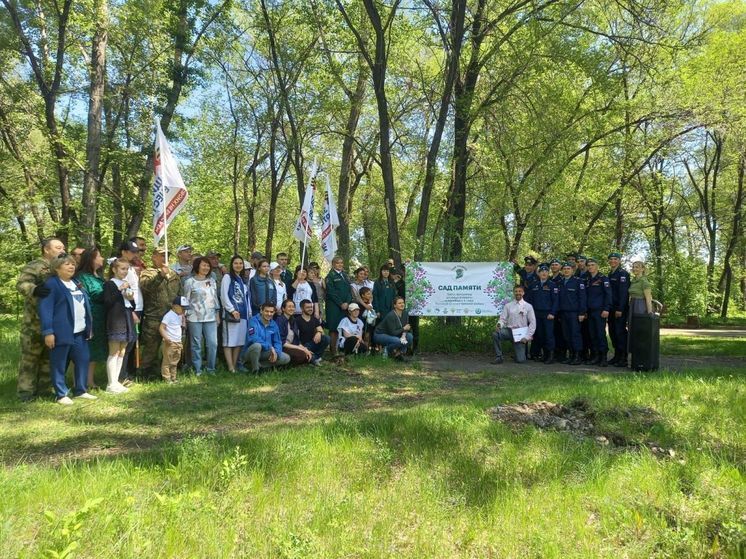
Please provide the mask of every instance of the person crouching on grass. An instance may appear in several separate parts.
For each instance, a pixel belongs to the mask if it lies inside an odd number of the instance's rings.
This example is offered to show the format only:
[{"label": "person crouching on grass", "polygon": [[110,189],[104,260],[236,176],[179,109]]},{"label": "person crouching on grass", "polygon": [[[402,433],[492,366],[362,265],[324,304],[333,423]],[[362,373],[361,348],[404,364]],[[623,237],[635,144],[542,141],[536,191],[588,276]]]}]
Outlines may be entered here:
[{"label": "person crouching on grass", "polygon": [[[513,288],[514,301],[509,302],[504,306],[493,336],[494,349],[496,356],[492,363],[497,364],[503,363],[501,340],[508,340],[512,342],[515,352],[515,362],[520,363],[526,362],[526,344],[531,340],[536,329],[536,319],[532,305],[524,300],[524,287],[519,285]],[[527,328],[526,336],[515,342],[513,328]]]},{"label": "person crouching on grass", "polygon": [[346,355],[355,354],[364,354],[368,352],[368,347],[363,339],[365,327],[364,321],[359,318],[360,314],[360,308],[357,303],[350,303],[347,308],[348,316],[340,321],[338,328],[339,336],[338,349]]},{"label": "person crouching on grass", "polygon": [[245,354],[250,364],[251,372],[255,374],[259,373],[261,368],[272,367],[282,365],[287,365],[290,361],[290,356],[282,351],[282,343],[280,334],[277,324],[273,319],[276,310],[275,301],[267,300],[261,304],[259,314],[253,316],[249,322]]},{"label": "person crouching on grass", "polygon": [[166,313],[163,318],[159,327],[160,334],[163,339],[163,351],[161,373],[163,380],[168,383],[177,383],[177,370],[183,350],[182,335],[184,324],[184,314],[186,309],[189,308],[189,301],[185,297],[179,296],[172,301],[171,310]]},{"label": "person crouching on grass", "polygon": [[76,269],[75,257],[62,253],[50,262],[50,267],[54,275],[43,284],[49,291],[49,295],[39,300],[38,307],[42,334],[45,345],[50,349],[50,374],[56,397],[57,404],[70,405],[74,402],[68,395],[69,390],[65,381],[65,373],[69,358],[74,364],[75,387],[73,392],[76,398],[94,400],[98,398],[87,392],[87,383],[89,360],[88,340],[92,337],[92,315],[89,301],[79,281],[73,279]]}]

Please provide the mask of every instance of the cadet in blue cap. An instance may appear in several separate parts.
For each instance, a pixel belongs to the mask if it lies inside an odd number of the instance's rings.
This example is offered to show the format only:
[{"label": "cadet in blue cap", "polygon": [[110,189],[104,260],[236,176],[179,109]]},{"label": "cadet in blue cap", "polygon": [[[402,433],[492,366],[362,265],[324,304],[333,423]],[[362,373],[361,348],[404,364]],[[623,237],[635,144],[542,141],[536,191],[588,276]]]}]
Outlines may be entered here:
[{"label": "cadet in blue cap", "polygon": [[572,365],[578,365],[582,363],[581,355],[582,347],[582,340],[580,328],[580,324],[584,320],[587,307],[585,283],[578,278],[573,276],[573,266],[568,262],[564,262],[562,266],[563,279],[559,284],[559,311],[561,318],[563,335],[566,343],[570,349],[570,355],[561,362]]},{"label": "cadet in blue cap", "polygon": [[538,268],[538,280],[532,283],[529,289],[529,301],[534,308],[537,324],[534,340],[531,344],[531,350],[536,360],[540,359],[540,353],[543,349],[543,363],[548,364],[554,363],[555,339],[554,334],[555,320],[558,310],[558,304],[559,288],[556,283],[549,280],[549,265],[541,264]]},{"label": "cadet in blue cap", "polygon": [[629,304],[628,292],[630,283],[630,274],[621,267],[622,254],[618,252],[611,252],[608,257],[608,261],[611,268],[608,278],[611,286],[612,302],[608,318],[609,335],[614,349],[614,354],[609,364],[621,367],[627,367],[627,319]]},{"label": "cadet in blue cap", "polygon": [[[561,326],[561,320],[559,314],[556,314],[554,322],[555,356],[555,360],[562,360],[565,356],[567,349],[564,339]],[[561,265],[561,260],[554,258],[549,261],[549,271],[550,269],[549,281],[558,286],[562,280]]]},{"label": "cadet in blue cap", "polygon": [[591,355],[590,364],[603,366],[607,366],[608,344],[606,338],[606,323],[612,303],[612,294],[609,279],[604,275],[599,273],[597,261],[592,258],[587,260],[588,270],[587,294],[588,320],[586,321],[589,325]]},{"label": "cadet in blue cap", "polygon": [[529,255],[524,258],[524,267],[522,268],[514,262],[514,269],[521,279],[520,284],[526,289],[535,281],[539,278],[536,273],[536,266],[538,262],[534,257]]},{"label": "cadet in blue cap", "polygon": [[[581,357],[586,364],[591,364],[593,360],[592,354],[590,326],[589,321],[585,320],[581,325],[581,334],[583,346]],[[577,265],[574,275],[583,281],[588,288],[589,273],[587,267],[587,263],[588,259],[585,255],[577,254],[576,259]]]},{"label": "cadet in blue cap", "polygon": [[561,261],[555,258],[549,261],[549,268],[550,272],[549,279],[555,283],[559,283],[562,279],[561,268]]}]

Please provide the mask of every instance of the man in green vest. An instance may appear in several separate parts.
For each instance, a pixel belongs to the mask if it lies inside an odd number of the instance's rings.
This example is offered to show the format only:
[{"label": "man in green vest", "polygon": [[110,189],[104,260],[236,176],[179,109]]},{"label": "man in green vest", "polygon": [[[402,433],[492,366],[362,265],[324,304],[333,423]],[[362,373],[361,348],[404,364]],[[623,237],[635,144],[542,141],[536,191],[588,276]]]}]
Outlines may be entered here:
[{"label": "man in green vest", "polygon": [[331,340],[330,348],[333,354],[336,353],[338,333],[337,328],[339,323],[346,315],[347,307],[352,301],[352,296],[350,280],[344,270],[344,261],[341,257],[337,256],[332,259],[332,269],[326,277],[326,325],[330,332]]},{"label": "man in green vest", "polygon": [[51,385],[48,352],[41,335],[41,326],[37,308],[39,299],[48,296],[49,290],[43,286],[45,282],[51,275],[50,262],[65,250],[65,244],[57,238],[47,238],[41,241],[42,257],[29,262],[22,270],[17,282],[17,290],[24,299],[24,310],[20,328],[20,357],[17,388],[17,395],[23,401],[29,401],[48,392]]}]

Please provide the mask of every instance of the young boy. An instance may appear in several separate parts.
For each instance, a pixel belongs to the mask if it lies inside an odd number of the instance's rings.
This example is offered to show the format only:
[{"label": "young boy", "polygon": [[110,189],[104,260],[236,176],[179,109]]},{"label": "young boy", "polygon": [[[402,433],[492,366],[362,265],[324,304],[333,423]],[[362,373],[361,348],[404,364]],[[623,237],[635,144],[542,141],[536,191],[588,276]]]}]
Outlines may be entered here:
[{"label": "young boy", "polygon": [[178,296],[172,301],[171,310],[164,315],[159,328],[160,334],[164,340],[163,349],[163,355],[161,371],[162,377],[166,383],[173,383],[177,382],[176,375],[178,366],[183,348],[182,345],[182,330],[183,326],[185,309],[189,308],[189,301],[184,297]]}]

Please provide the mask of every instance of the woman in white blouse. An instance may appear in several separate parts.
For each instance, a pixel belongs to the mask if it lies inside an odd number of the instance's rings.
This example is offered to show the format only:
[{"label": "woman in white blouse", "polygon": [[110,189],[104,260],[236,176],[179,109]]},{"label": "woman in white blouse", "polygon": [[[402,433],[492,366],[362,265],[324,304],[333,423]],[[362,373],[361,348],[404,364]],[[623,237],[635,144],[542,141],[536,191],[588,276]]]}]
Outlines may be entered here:
[{"label": "woman in white blouse", "polygon": [[222,334],[223,350],[229,372],[235,373],[237,365],[241,368],[238,360],[241,350],[245,343],[247,334],[247,326],[250,313],[250,301],[249,290],[243,278],[245,264],[243,258],[238,255],[234,255],[229,266],[229,273],[224,275],[221,283],[220,298],[224,316]]},{"label": "woman in white blouse", "polygon": [[187,325],[190,337],[192,364],[197,375],[201,375],[202,367],[202,340],[205,340],[207,359],[206,372],[215,373],[217,350],[217,329],[220,319],[219,315],[220,305],[216,281],[211,275],[212,267],[208,259],[204,257],[194,259],[192,275],[184,281],[183,294],[189,301],[190,305],[186,312]]},{"label": "woman in white blouse", "polygon": [[270,276],[275,283],[276,291],[276,314],[280,314],[282,311],[282,305],[287,297],[287,287],[281,279],[282,270],[278,262],[272,262],[270,265]]},{"label": "woman in white blouse", "polygon": [[320,320],[319,303],[315,285],[308,280],[308,271],[300,265],[296,267],[293,283],[288,288],[288,298],[291,298],[295,304],[295,314],[298,315],[302,314],[301,303],[304,299],[313,302],[314,316]]}]

